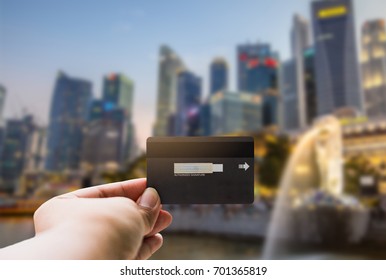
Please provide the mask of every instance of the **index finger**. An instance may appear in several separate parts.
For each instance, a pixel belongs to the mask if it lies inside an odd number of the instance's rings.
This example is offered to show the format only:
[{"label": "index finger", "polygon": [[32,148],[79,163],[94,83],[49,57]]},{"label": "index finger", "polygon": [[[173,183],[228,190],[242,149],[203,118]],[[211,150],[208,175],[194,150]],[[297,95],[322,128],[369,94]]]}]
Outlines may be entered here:
[{"label": "index finger", "polygon": [[140,197],[146,188],[146,178],[142,178],[138,179],[135,179],[118,182],[100,185],[83,189],[78,190],[59,196],[62,197],[66,197],[70,198],[74,197],[81,198],[96,198],[121,197],[126,197],[131,199],[135,201]]}]

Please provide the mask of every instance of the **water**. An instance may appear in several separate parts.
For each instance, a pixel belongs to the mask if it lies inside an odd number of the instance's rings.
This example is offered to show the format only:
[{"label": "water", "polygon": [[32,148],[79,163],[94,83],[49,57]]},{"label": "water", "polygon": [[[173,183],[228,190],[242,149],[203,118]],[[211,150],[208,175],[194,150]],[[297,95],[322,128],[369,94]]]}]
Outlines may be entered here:
[{"label": "water", "polygon": [[[238,259],[256,259],[260,258],[261,247],[261,241],[241,239],[233,239],[207,235],[179,234],[174,234],[164,233],[164,246],[151,258],[154,259]],[[16,243],[34,236],[34,230],[32,218],[14,217],[9,217],[5,218],[0,218],[0,248]]]},{"label": "water", "polygon": [[205,235],[179,234],[164,234],[164,244],[162,248],[152,256],[152,259],[169,260],[205,260],[209,259],[226,260],[230,260],[234,259],[238,260],[249,259],[260,259],[262,245],[261,241],[252,239],[248,240],[245,239],[227,238],[217,236]]},{"label": "water", "polygon": [[[220,260],[231,259],[239,260],[248,259],[260,259],[262,255],[262,241],[251,239],[226,238],[218,236],[190,234],[164,233],[164,246],[150,258],[152,259],[167,260],[197,260],[216,259]],[[347,246],[339,248],[331,248],[309,247],[293,250],[290,255],[285,256],[288,259],[386,259],[386,247],[377,245],[379,244],[369,246],[365,244],[358,246]],[[31,218],[13,217],[0,218],[0,248],[29,238],[34,235],[33,223]]]},{"label": "water", "polygon": [[30,238],[34,236],[34,227],[33,223],[32,218],[28,217],[0,217],[0,248],[2,248],[24,240]]}]

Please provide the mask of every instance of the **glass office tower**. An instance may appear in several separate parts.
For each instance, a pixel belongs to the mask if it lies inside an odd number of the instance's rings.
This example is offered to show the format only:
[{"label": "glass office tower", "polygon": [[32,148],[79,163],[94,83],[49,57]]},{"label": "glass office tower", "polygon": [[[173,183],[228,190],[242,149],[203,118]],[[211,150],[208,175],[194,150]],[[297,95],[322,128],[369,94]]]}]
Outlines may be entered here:
[{"label": "glass office tower", "polygon": [[317,91],[318,115],[332,113],[341,108],[349,107],[361,112],[363,111],[362,105],[363,105],[360,85],[356,47],[354,17],[352,2],[351,0],[328,0],[324,1],[316,1],[312,2],[312,17],[315,48],[315,68]]},{"label": "glass office tower", "polygon": [[59,72],[54,89],[51,106],[48,131],[46,169],[52,171],[61,171],[78,169],[80,161],[82,143],[83,137],[83,131],[89,112],[89,108],[92,98],[91,87],[91,83],[85,80],[69,77],[65,73]]},{"label": "glass office tower", "polygon": [[219,91],[226,90],[228,89],[228,67],[227,63],[224,58],[217,58],[212,61],[212,62],[210,66],[210,94],[213,94]]}]

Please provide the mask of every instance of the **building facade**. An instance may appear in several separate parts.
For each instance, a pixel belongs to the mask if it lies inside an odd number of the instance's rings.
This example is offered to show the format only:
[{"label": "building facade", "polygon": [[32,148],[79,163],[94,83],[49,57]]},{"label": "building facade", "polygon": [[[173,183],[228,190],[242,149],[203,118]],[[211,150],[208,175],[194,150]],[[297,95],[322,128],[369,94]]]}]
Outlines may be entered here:
[{"label": "building facade", "polygon": [[125,142],[121,144],[123,145],[122,150],[124,161],[129,161],[133,155],[132,148],[135,142],[134,127],[132,118],[133,114],[134,85],[133,81],[127,77],[122,74],[116,73],[112,73],[104,77],[103,86],[103,106],[106,107],[104,111],[111,109],[119,109],[123,110],[123,115],[125,119],[126,126],[125,133],[127,134],[125,137]]},{"label": "building facade", "polygon": [[96,175],[107,169],[112,168],[116,170],[122,167],[126,159],[125,156],[125,150],[127,143],[127,139],[128,135],[127,131],[128,127],[127,122],[129,121],[126,117],[126,113],[124,109],[116,107],[111,107],[111,103],[101,100],[93,100],[90,112],[90,118],[84,129],[84,138],[81,152],[82,154],[81,158],[82,168],[88,171],[94,171]]},{"label": "building facade", "polygon": [[304,50],[303,55],[304,78],[305,98],[305,110],[306,124],[311,126],[313,121],[317,116],[317,92],[315,72],[315,51],[313,47],[309,47]]},{"label": "building facade", "polygon": [[80,161],[80,150],[82,146],[83,136],[83,128],[87,119],[92,98],[91,87],[91,83],[82,79],[72,78],[61,72],[57,76],[52,99],[50,114],[48,131],[46,169],[50,171],[58,171],[78,169]]},{"label": "building facade", "polygon": [[6,95],[6,90],[4,86],[0,85],[0,155],[2,150],[3,145],[4,135],[5,131],[3,117],[3,112],[5,103]]},{"label": "building facade", "polygon": [[251,95],[250,93],[242,92],[236,92],[225,91],[221,92],[218,92],[210,97],[211,117],[211,135],[220,135],[232,133],[236,133],[251,132],[260,130],[263,126],[262,117],[262,97],[259,95]]},{"label": "building facade", "polygon": [[176,113],[176,101],[177,79],[177,75],[180,70],[184,68],[184,64],[171,48],[167,46],[161,46],[159,54],[158,86],[157,95],[156,122],[154,126],[153,132],[154,136],[164,136],[169,135],[169,125],[171,116]]},{"label": "building facade", "polygon": [[11,194],[15,193],[19,184],[20,177],[26,165],[26,157],[32,134],[35,128],[35,125],[32,116],[28,115],[20,119],[9,119],[6,123],[4,142],[4,147],[0,156],[0,175],[1,179],[0,186],[0,192]]},{"label": "building facade", "polygon": [[212,62],[210,66],[210,94],[213,94],[219,91],[227,90],[228,88],[228,66],[226,60],[223,58],[217,58],[212,61]]},{"label": "building facade", "polygon": [[296,67],[294,59],[291,59],[282,63],[281,72],[282,70],[281,79],[281,87],[280,85],[283,108],[283,126],[284,130],[288,131],[297,130],[299,127],[299,106],[297,88],[296,71]]},{"label": "building facade", "polygon": [[279,117],[279,104],[280,100],[278,82],[279,84],[279,61],[278,54],[272,50],[269,44],[256,43],[258,44],[251,44],[239,45],[237,50],[238,72],[238,90],[255,95],[260,95],[263,99],[263,126],[274,126],[278,125]]},{"label": "building facade", "polygon": [[211,106],[209,101],[202,103],[200,107],[200,130],[199,135],[204,136],[209,136],[212,134],[211,129]]},{"label": "building facade", "polygon": [[6,94],[6,90],[4,86],[0,85],[0,127],[4,127],[3,114],[5,104]]},{"label": "building facade", "polygon": [[177,80],[177,93],[176,112],[174,121],[174,131],[172,135],[179,136],[198,136],[200,129],[200,108],[202,92],[202,82],[201,78],[197,76],[193,73],[187,70],[179,72]]},{"label": "building facade", "polygon": [[362,33],[361,42],[362,46],[361,55],[362,77],[363,81],[365,105],[365,109],[368,117],[373,118],[382,117],[386,116],[386,39],[385,20],[372,20],[364,23],[362,27]]},{"label": "building facade", "polygon": [[315,68],[317,91],[317,97],[318,115],[332,113],[336,110],[343,107],[351,107],[363,113],[363,104],[356,49],[355,31],[353,5],[351,0],[337,0],[333,1],[316,1],[312,2],[312,12],[313,30],[315,49]]},{"label": "building facade", "polygon": [[306,92],[304,80],[305,80],[304,74],[305,74],[303,54],[304,50],[310,45],[310,27],[308,21],[302,17],[300,15],[296,14],[293,19],[293,24],[291,32],[291,36],[292,56],[294,61],[295,81],[295,90],[297,95],[296,99],[298,104],[297,105],[297,110],[298,128],[303,129],[307,126],[306,107]]}]

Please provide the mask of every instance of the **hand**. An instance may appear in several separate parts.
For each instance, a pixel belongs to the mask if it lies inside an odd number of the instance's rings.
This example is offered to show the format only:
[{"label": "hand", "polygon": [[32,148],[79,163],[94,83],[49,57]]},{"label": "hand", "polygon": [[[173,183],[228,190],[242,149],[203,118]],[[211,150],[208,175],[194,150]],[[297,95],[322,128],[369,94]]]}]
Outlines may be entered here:
[{"label": "hand", "polygon": [[[38,243],[29,255],[20,256],[24,258],[65,259],[147,259],[162,246],[162,237],[159,233],[171,223],[172,217],[167,211],[161,210],[160,198],[155,190],[151,188],[146,188],[146,178],[103,185],[79,190],[53,198],[45,203],[35,212],[34,219],[36,234],[33,243]],[[22,250],[31,252],[31,248],[27,246]]]}]

